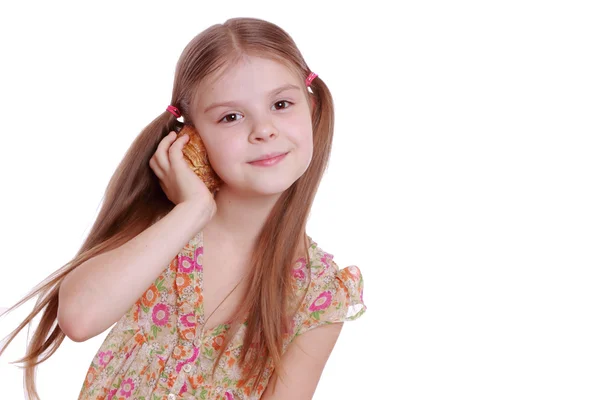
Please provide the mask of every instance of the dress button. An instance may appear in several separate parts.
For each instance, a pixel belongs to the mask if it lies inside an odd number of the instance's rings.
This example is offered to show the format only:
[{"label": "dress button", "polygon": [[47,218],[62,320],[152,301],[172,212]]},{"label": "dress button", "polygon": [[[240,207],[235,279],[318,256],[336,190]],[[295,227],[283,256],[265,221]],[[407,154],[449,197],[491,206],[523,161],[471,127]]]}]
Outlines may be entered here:
[{"label": "dress button", "polygon": [[186,364],[185,366],[184,364],[183,370],[187,373],[189,373],[191,371],[192,367],[190,364]]},{"label": "dress button", "polygon": [[200,347],[201,343],[201,340],[198,338],[196,338],[193,343],[195,347]]},{"label": "dress button", "polygon": [[176,399],[176,395],[172,393],[168,395],[168,399],[170,400],[174,400]]}]

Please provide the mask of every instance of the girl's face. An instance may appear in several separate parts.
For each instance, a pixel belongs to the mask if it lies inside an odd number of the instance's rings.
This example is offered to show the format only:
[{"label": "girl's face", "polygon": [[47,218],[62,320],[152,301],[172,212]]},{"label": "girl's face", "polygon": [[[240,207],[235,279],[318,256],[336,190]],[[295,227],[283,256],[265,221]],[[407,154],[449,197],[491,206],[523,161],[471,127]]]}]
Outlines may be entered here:
[{"label": "girl's face", "polygon": [[[206,78],[198,88],[192,117],[194,124],[206,147],[212,167],[230,190],[247,195],[266,195],[279,194],[291,186],[307,169],[312,158],[313,148],[311,114],[303,82],[283,65],[268,58],[248,57],[230,68],[216,80]],[[276,164],[269,166],[254,165],[249,163],[267,154],[281,152],[288,154]]]}]

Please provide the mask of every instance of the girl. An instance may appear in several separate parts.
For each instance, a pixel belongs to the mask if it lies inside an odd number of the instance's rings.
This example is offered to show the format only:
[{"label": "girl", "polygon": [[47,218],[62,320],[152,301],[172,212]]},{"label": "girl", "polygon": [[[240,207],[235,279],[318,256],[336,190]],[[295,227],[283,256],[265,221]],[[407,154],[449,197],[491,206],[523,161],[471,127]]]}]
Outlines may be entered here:
[{"label": "girl", "polygon": [[[34,378],[35,367],[53,354],[66,336],[80,343],[113,327],[90,365],[78,399],[310,399],[344,321],[358,318],[367,310],[362,299],[363,279],[356,265],[342,269],[304,232],[308,215],[329,158],[334,124],[333,98],[324,82],[311,72],[291,37],[277,25],[257,19],[236,18],[208,28],[187,45],[177,63],[171,105],[141,132],[112,177],[99,215],[77,256],[10,310],[39,294],[34,311],[10,334],[7,344],[39,313],[44,311],[24,359],[27,393],[37,400]],[[190,137],[174,133],[181,128],[180,115],[185,125],[193,126],[203,140],[212,168],[223,182],[214,195],[186,163],[182,150]]]}]

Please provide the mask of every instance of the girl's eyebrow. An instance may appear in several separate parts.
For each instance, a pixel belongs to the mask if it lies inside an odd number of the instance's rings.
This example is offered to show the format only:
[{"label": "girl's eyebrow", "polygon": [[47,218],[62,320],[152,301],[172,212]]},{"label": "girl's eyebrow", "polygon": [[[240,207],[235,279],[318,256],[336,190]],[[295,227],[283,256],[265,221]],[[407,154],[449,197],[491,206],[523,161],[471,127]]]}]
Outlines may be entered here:
[{"label": "girl's eyebrow", "polygon": [[[286,84],[269,92],[267,95],[270,97],[277,95],[283,91],[292,89],[295,90],[300,90],[299,86],[292,84]],[[208,106],[203,112],[206,113],[214,108],[221,107],[232,107],[238,104],[234,101],[225,101],[227,102],[214,103]]]}]

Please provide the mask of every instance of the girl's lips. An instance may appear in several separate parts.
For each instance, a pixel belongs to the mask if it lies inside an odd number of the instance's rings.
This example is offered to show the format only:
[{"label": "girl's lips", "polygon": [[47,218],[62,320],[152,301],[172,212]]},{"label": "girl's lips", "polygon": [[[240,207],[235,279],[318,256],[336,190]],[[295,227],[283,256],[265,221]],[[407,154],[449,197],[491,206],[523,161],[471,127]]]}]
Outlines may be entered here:
[{"label": "girl's lips", "polygon": [[272,158],[256,161],[250,162],[251,165],[260,166],[271,166],[276,164],[284,158],[289,152]]}]

